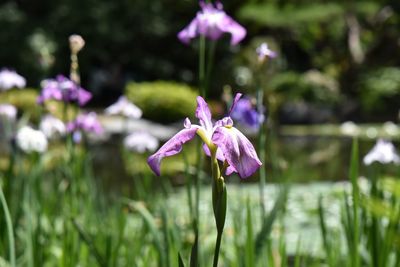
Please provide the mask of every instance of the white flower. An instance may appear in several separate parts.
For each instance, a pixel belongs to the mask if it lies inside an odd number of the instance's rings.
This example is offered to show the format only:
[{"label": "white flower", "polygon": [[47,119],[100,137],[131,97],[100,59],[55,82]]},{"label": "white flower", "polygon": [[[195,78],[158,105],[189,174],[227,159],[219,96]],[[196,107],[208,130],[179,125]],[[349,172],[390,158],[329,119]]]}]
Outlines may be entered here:
[{"label": "white flower", "polygon": [[141,117],[142,116],[142,112],[140,108],[139,108],[131,102],[124,96],[122,96],[118,99],[119,100],[107,108],[105,109],[105,113],[111,115],[115,115],[120,114],[127,117],[137,119]]},{"label": "white flower", "polygon": [[151,135],[146,132],[134,132],[124,138],[124,145],[126,149],[137,152],[142,153],[144,153],[147,149],[147,151],[151,152],[155,151],[158,147],[159,143],[158,139]]},{"label": "white flower", "polygon": [[360,129],[354,122],[350,121],[345,121],[347,122],[342,123],[340,127],[340,132],[341,130],[342,134],[352,136],[356,136],[360,134]]},{"label": "white flower", "polygon": [[21,76],[14,71],[6,70],[8,69],[4,69],[0,71],[0,91],[5,91],[14,88],[22,88],[26,86],[26,82],[25,78]]},{"label": "white flower", "polygon": [[15,121],[17,115],[17,111],[16,107],[10,104],[0,104],[0,117],[4,117],[11,121]]},{"label": "white flower", "polygon": [[363,161],[365,165],[369,165],[373,163],[374,162],[379,162],[383,164],[387,164],[392,162],[396,164],[400,164],[400,158],[398,154],[397,154],[394,146],[391,142],[380,139],[379,139],[376,144],[364,158]]},{"label": "white flower", "polygon": [[42,153],[46,151],[47,150],[48,142],[43,132],[34,129],[28,126],[24,126],[18,130],[16,137],[16,142],[19,148],[25,152],[29,153],[32,152],[37,152]]},{"label": "white flower", "polygon": [[59,119],[49,114],[46,114],[42,119],[39,125],[39,129],[44,133],[46,137],[50,139],[55,137],[58,136],[56,135],[61,136],[65,135],[66,131],[66,127],[64,123]]}]

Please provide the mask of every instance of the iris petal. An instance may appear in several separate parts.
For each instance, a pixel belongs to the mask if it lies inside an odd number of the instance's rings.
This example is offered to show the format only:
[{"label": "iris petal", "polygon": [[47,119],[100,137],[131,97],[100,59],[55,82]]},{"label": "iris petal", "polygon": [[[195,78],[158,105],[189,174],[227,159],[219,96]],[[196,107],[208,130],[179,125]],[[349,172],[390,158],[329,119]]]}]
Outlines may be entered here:
[{"label": "iris petal", "polygon": [[240,131],[233,127],[218,127],[214,132],[212,138],[213,143],[218,146],[224,155],[227,161],[231,167],[230,171],[233,171],[232,168],[239,174],[241,178],[245,178],[253,174],[262,164],[257,155],[256,151],[251,143]]},{"label": "iris petal", "polygon": [[197,35],[198,22],[196,18],[192,20],[189,25],[184,28],[183,30],[178,33],[178,37],[180,41],[186,44],[189,44],[191,39],[195,38]]},{"label": "iris petal", "polygon": [[244,39],[246,35],[246,31],[245,28],[231,18],[230,16],[226,15],[223,20],[221,24],[221,31],[226,32],[231,34],[231,45],[237,45],[240,41]]},{"label": "iris petal", "polygon": [[243,27],[224,12],[220,3],[217,3],[215,7],[213,4],[209,3],[200,2],[201,9],[187,27],[185,27],[182,31],[178,33],[178,37],[183,43],[188,44],[190,40],[200,35],[204,36],[212,40],[216,40],[220,38],[225,33],[231,33],[231,44],[234,45],[238,44],[246,35],[246,31],[244,27]]},{"label": "iris petal", "polygon": [[186,128],[182,130],[175,135],[160,148],[156,153],[149,157],[147,162],[151,168],[156,174],[156,175],[160,176],[160,168],[161,160],[165,157],[171,156],[179,153],[182,149],[183,144],[189,141],[195,137],[198,127],[193,126],[187,130]]},{"label": "iris petal", "polygon": [[236,94],[231,106],[228,115],[229,113],[229,117],[235,108],[238,102],[242,96],[242,94],[240,93],[238,93]]},{"label": "iris petal", "polygon": [[82,106],[86,104],[92,97],[92,94],[89,92],[81,88],[79,89],[78,90],[78,102],[80,106]]},{"label": "iris petal", "polygon": [[196,116],[199,120],[200,121],[200,125],[204,127],[208,133],[209,132],[212,131],[213,127],[211,117],[211,113],[209,108],[207,104],[204,99],[200,96],[198,96],[197,99],[197,103]]}]

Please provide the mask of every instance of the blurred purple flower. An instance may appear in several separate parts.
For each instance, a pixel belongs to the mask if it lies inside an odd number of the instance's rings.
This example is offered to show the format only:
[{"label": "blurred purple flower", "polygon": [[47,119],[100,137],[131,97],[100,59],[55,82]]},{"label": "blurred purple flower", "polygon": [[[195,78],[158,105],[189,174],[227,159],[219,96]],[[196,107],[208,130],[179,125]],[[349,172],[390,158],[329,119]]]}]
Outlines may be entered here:
[{"label": "blurred purple flower", "polygon": [[273,58],[277,57],[277,53],[269,49],[268,44],[264,42],[258,48],[257,46],[256,52],[258,56],[259,61],[261,62],[265,60],[267,58]]},{"label": "blurred purple flower", "polygon": [[158,139],[146,132],[141,131],[139,132],[134,132],[124,138],[124,145],[126,149],[140,153],[143,153],[147,151],[152,152],[154,152],[157,148],[159,144],[159,143]]},{"label": "blurred purple flower", "polygon": [[203,1],[199,2],[201,9],[197,14],[195,18],[183,30],[178,33],[178,37],[183,43],[188,44],[191,40],[199,35],[201,35],[212,40],[216,40],[220,38],[224,33],[231,33],[231,45],[236,45],[246,36],[246,32],[245,28],[240,25],[224,12],[222,4],[218,2],[214,5],[211,3],[206,3]]},{"label": "blurred purple flower", "polygon": [[[160,175],[160,168],[161,160],[165,157],[171,156],[179,153],[182,149],[183,144],[191,140],[198,134],[205,143],[204,148],[206,154],[210,155],[210,149],[216,149],[216,156],[218,160],[225,162],[230,166],[227,169],[227,175],[237,172],[243,179],[253,174],[262,164],[259,159],[253,146],[247,138],[238,130],[233,125],[233,121],[229,116],[222,119],[213,124],[211,120],[211,113],[207,104],[202,97],[198,96],[197,101],[196,117],[199,119],[200,125],[191,124],[190,120],[186,118],[184,124],[184,129],[179,132],[168,141],[154,154],[148,158],[148,163],[152,170],[158,175]],[[231,112],[237,102],[240,98],[242,94],[237,94],[231,108]]]},{"label": "blurred purple flower", "polygon": [[257,131],[264,120],[264,115],[259,113],[253,105],[252,101],[250,99],[246,98],[241,98],[236,104],[233,110],[232,109],[231,117],[240,124],[251,129],[252,130]]},{"label": "blurred purple flower", "polygon": [[0,104],[0,117],[4,117],[8,119],[10,121],[15,121],[17,116],[17,111],[16,107],[10,104]]},{"label": "blurred purple flower", "polygon": [[120,114],[126,117],[135,119],[139,119],[142,115],[142,110],[131,102],[124,96],[122,96],[118,99],[119,100],[107,108],[105,109],[105,113],[111,115],[115,115]]},{"label": "blurred purple flower", "polygon": [[6,69],[2,69],[0,72],[0,91],[5,91],[14,88],[23,88],[26,86],[26,82],[25,78],[13,71]]},{"label": "blurred purple flower", "polygon": [[67,132],[81,132],[99,134],[103,133],[103,128],[99,121],[95,112],[89,112],[91,113],[87,113],[79,114],[74,121],[68,123],[67,126]]},{"label": "blurred purple flower", "polygon": [[363,161],[365,165],[370,165],[375,162],[380,162],[378,163],[386,164],[391,163],[400,164],[400,158],[398,154],[397,155],[396,150],[394,146],[391,142],[383,140],[384,139],[379,139],[375,145],[368,153],[364,158]]},{"label": "blurred purple flower", "polygon": [[43,117],[42,118],[39,125],[39,129],[45,134],[48,139],[53,138],[57,136],[61,136],[65,135],[66,131],[66,127],[64,123],[59,119],[49,114],[48,114]]},{"label": "blurred purple flower", "polygon": [[44,101],[52,99],[55,100],[67,102],[77,102],[81,106],[85,105],[92,97],[91,93],[82,88],[74,82],[62,75],[58,75],[55,79],[49,79],[42,81],[42,90],[41,94],[38,98],[38,103],[42,104]]}]

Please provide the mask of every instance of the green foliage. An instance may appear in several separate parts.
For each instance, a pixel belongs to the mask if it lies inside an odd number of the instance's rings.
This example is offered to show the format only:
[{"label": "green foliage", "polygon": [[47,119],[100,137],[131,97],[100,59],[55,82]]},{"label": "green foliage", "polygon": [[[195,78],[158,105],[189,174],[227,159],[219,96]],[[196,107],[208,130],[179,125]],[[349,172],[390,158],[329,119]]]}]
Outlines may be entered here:
[{"label": "green foliage", "polygon": [[[244,19],[255,22],[260,25],[271,27],[292,28],[298,28],[303,26],[307,23],[311,23],[315,24],[322,23],[329,23],[337,19],[344,15],[348,6],[342,4],[342,3],[330,1],[329,3],[315,2],[304,4],[299,4],[288,1],[283,5],[278,5],[275,3],[249,3],[245,5],[240,9],[239,16]],[[352,6],[357,13],[364,15],[370,15],[375,13],[379,9],[379,5],[375,2],[369,1],[358,1]]]},{"label": "green foliage", "polygon": [[271,78],[269,85],[275,92],[284,96],[286,100],[299,100],[299,99],[311,102],[329,105],[335,104],[339,100],[340,94],[339,94],[337,82],[329,76],[315,70],[312,70],[302,74],[294,72],[284,72],[277,74]]},{"label": "green foliage", "polygon": [[362,81],[362,85],[361,90],[363,90],[362,98],[362,102],[364,109],[370,111],[374,109],[385,109],[387,106],[387,100],[400,97],[400,68],[392,67],[379,68],[381,69],[374,70],[364,75]]},{"label": "green foliage", "polygon": [[37,99],[38,95],[37,90],[29,88],[24,89],[15,89],[9,90],[0,94],[0,103],[9,103],[13,105],[18,108],[21,113],[27,114],[34,120],[39,118],[41,110],[42,109],[38,108]]},{"label": "green foliage", "polygon": [[283,7],[280,7],[273,3],[253,4],[250,3],[244,6],[240,11],[239,16],[244,19],[251,20],[261,25],[272,27],[299,27],[302,23],[313,22],[325,22],[336,18],[343,13],[343,7],[337,3],[317,3],[300,6],[293,4],[289,4]]},{"label": "green foliage", "polygon": [[161,81],[157,81],[155,82],[129,83],[126,88],[126,94],[129,99],[142,109],[144,117],[151,120],[170,123],[181,120],[194,113],[196,106],[196,97],[197,95],[193,89],[186,85],[173,82]]},{"label": "green foliage", "polygon": [[[38,122],[42,113],[47,112],[63,120],[64,107],[64,103],[59,101],[46,101],[44,104],[44,108],[37,103],[38,94],[36,89],[27,88],[25,89],[15,89],[9,90],[0,94],[0,103],[9,103],[15,106],[18,110],[20,114],[23,114],[29,118],[32,122]],[[75,117],[79,110],[76,106],[72,104],[68,104],[67,113],[67,120],[71,120],[71,118]]]}]

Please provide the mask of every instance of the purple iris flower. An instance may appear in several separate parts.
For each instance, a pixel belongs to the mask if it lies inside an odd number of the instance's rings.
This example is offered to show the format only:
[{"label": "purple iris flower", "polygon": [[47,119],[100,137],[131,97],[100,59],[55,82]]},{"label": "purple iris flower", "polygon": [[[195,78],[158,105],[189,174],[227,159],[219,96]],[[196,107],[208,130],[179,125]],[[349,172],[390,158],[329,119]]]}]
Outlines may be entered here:
[{"label": "purple iris flower", "polygon": [[245,28],[240,25],[224,12],[222,4],[218,1],[215,6],[211,3],[205,3],[204,1],[200,1],[199,4],[201,8],[201,11],[199,11],[194,19],[183,30],[178,33],[178,37],[183,43],[187,44],[193,39],[199,35],[204,36],[212,40],[216,40],[220,38],[224,33],[231,33],[231,45],[236,45],[246,36],[246,32]]},{"label": "purple iris flower", "polygon": [[42,90],[41,94],[38,98],[38,103],[42,104],[44,101],[52,99],[60,101],[69,102],[77,102],[81,106],[85,105],[92,97],[91,93],[85,90],[71,80],[62,75],[58,75],[55,79],[47,79],[42,82]]},{"label": "purple iris flower", "polygon": [[74,121],[68,123],[67,126],[67,131],[70,132],[75,132],[82,131],[88,133],[100,134],[103,132],[103,128],[97,117],[96,113],[94,112],[91,112],[87,113],[79,114]]},{"label": "purple iris flower", "polygon": [[262,62],[267,58],[273,58],[277,57],[277,53],[268,48],[268,44],[264,42],[258,48],[257,46],[256,52],[258,56],[259,61]]},{"label": "purple iris flower", "polygon": [[263,123],[264,119],[264,115],[259,113],[253,105],[252,101],[250,99],[246,98],[241,98],[236,104],[232,112],[231,117],[236,121],[237,121],[244,126],[248,127],[252,130],[258,130],[261,124]]},{"label": "purple iris flower", "polygon": [[[229,165],[225,174],[229,175],[233,172],[239,173],[240,177],[245,178],[251,175],[262,165],[252,144],[240,131],[233,126],[233,122],[230,116],[217,121],[214,125],[211,119],[211,113],[207,104],[202,97],[198,96],[197,103],[196,116],[199,120],[200,125],[192,124],[188,118],[185,119],[184,128],[163,145],[157,152],[148,158],[148,163],[152,170],[158,175],[160,175],[160,168],[161,160],[165,157],[171,156],[179,153],[182,149],[183,144],[193,139],[197,133],[205,143],[204,148],[206,154],[210,156],[210,149],[217,147],[216,156],[218,160],[225,162]],[[232,111],[235,105],[242,95],[237,93],[230,112]]]}]

